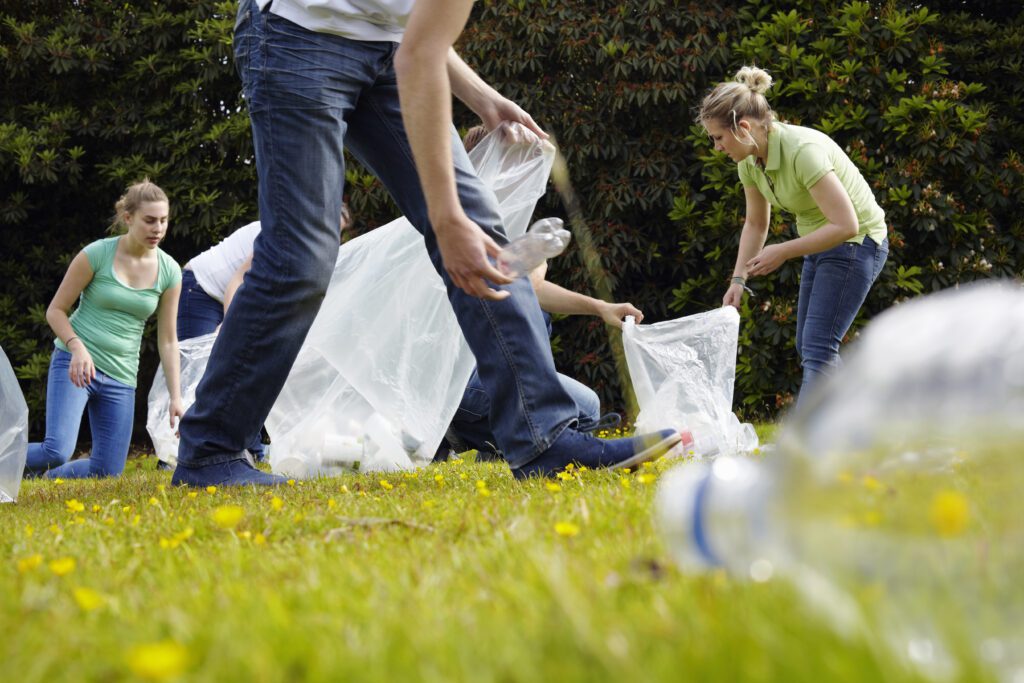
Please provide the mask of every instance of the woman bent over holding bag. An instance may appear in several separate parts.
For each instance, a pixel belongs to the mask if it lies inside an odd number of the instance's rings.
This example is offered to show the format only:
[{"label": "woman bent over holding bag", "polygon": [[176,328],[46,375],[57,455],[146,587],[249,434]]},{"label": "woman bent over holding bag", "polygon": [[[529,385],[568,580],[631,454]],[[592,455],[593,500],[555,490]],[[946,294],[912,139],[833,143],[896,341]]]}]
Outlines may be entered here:
[{"label": "woman bent over holding bag", "polygon": [[[755,67],[742,67],[732,82],[722,83],[703,99],[698,118],[718,149],[736,162],[746,198],[746,215],[731,284],[723,297],[723,304],[739,307],[747,278],[770,274],[790,258],[803,257],[797,316],[796,346],[804,369],[798,402],[804,399],[808,389],[840,363],[839,347],[888,256],[886,217],[856,166],[833,140],[817,130],[779,122],[764,95],[773,81],[765,71]],[[798,238],[766,245],[772,206],[795,215]]]},{"label": "woman bent over holding bag", "polygon": [[[179,382],[179,353],[175,325],[181,278],[180,266],[158,246],[167,231],[169,208],[167,196],[159,187],[147,180],[131,186],[116,204],[116,221],[125,234],[96,241],[85,247],[73,260],[45,315],[57,337],[48,375],[45,440],[28,446],[26,474],[66,478],[118,476],[124,469],[132,433],[140,344],[146,320],[158,309],[158,348],[170,396],[171,424],[183,414]],[[88,408],[93,447],[89,458],[68,462],[75,448],[84,409]],[[68,314],[77,299],[79,303],[74,313]]]}]

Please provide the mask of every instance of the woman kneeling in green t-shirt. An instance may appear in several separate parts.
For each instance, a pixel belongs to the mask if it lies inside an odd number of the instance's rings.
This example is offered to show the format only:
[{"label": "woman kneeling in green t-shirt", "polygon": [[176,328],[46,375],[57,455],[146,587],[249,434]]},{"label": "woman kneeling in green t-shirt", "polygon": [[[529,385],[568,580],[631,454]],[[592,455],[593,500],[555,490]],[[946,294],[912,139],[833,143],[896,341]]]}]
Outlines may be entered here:
[{"label": "woman kneeling in green t-shirt", "polygon": [[[169,204],[165,192],[146,179],[131,186],[116,204],[116,222],[125,230],[124,234],[90,243],[72,261],[59,288],[47,310],[46,319],[57,336],[48,378],[47,393],[46,437],[42,443],[29,443],[25,473],[30,476],[45,472],[50,479],[115,476],[123,472],[132,433],[136,382],[142,333],[146,320],[158,309],[158,347],[169,391],[171,423],[183,414],[179,380],[179,353],[175,325],[181,278],[180,266],[158,246],[167,231]],[[68,462],[74,451],[83,412],[88,406],[93,448],[89,458]],[[77,298],[80,302],[73,314],[67,315]]]},{"label": "woman kneeling in green t-shirt", "polygon": [[[736,161],[746,200],[746,215],[731,283],[722,302],[739,308],[747,277],[771,274],[790,258],[803,257],[797,316],[796,346],[804,369],[798,403],[816,381],[840,364],[839,346],[886,260],[888,249],[885,215],[866,181],[844,151],[830,138],[817,130],[778,122],[763,93],[771,86],[771,76],[757,67],[743,67],[732,82],[720,84],[702,101],[698,119],[715,143],[715,148]],[[772,206],[795,214],[798,238],[765,246]]]}]

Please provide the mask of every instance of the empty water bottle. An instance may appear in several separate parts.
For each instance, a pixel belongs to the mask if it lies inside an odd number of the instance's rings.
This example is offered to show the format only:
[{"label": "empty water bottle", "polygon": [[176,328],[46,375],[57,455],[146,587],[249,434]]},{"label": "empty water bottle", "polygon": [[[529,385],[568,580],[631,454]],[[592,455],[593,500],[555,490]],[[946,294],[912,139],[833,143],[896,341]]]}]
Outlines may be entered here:
[{"label": "empty water bottle", "polygon": [[498,267],[503,273],[513,278],[525,275],[539,266],[547,259],[561,254],[569,242],[571,236],[568,230],[564,229],[562,219],[550,217],[538,221],[531,225],[527,232],[503,247],[497,258]]},{"label": "empty water bottle", "polygon": [[1024,292],[1019,287],[989,284],[923,298],[885,313],[869,325],[843,369],[809,399],[781,430],[776,453],[764,460],[724,457],[711,462],[691,462],[665,475],[658,493],[658,519],[670,550],[686,570],[723,567],[732,575],[760,582],[783,576],[842,632],[880,637],[898,656],[926,675],[942,678],[982,667],[1006,683],[1024,682],[1024,594],[1019,585],[1024,572],[1024,420]]}]

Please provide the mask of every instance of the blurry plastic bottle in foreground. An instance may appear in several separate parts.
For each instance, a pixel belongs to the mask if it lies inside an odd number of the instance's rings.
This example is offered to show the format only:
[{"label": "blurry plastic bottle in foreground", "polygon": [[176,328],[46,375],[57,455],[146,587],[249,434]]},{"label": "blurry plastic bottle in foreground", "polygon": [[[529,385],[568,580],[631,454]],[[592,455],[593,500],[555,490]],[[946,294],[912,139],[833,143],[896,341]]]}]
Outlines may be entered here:
[{"label": "blurry plastic bottle in foreground", "polygon": [[527,232],[518,238],[513,240],[503,247],[497,258],[498,268],[509,277],[519,277],[527,274],[539,266],[547,259],[561,254],[569,243],[571,235],[563,226],[563,220],[552,217],[539,220],[531,225]]},{"label": "blurry plastic bottle in foreground", "polygon": [[869,325],[842,369],[789,418],[780,433],[777,452],[766,460],[727,458],[687,464],[665,475],[658,493],[658,518],[671,552],[685,569],[699,571],[716,566],[759,583],[783,576],[842,632],[880,638],[903,660],[937,679],[981,669],[1008,683],[1024,683],[1024,503],[1024,290],[1009,284],[987,284],[921,298],[886,312]]},{"label": "blurry plastic bottle in foreground", "polygon": [[361,435],[334,433],[326,420],[319,421],[297,445],[295,451],[282,458],[276,469],[286,476],[302,479],[324,476],[333,476],[347,472],[364,471],[395,471],[403,468],[409,459],[409,452],[417,449],[420,443],[406,433],[396,436],[390,423],[378,413],[374,413],[361,427],[354,425],[352,431]]}]

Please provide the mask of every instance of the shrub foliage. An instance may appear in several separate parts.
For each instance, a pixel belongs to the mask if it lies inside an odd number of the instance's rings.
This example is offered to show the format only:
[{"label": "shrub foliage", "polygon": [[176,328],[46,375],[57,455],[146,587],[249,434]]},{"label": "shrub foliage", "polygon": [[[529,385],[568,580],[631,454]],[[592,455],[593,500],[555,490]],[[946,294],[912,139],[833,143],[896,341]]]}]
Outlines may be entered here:
[{"label": "shrub foliage", "polygon": [[[487,80],[522,105],[559,139],[594,249],[601,259],[604,281],[594,282],[577,245],[551,265],[551,279],[589,293],[606,292],[642,307],[649,323],[718,306],[733,265],[744,206],[733,163],[715,153],[693,119],[693,109],[707,90],[747,62],[770,69],[778,83],[769,96],[781,119],[821,129],[839,141],[864,172],[889,218],[891,258],[856,324],[908,297],[980,278],[1022,275],[1024,219],[1017,207],[1024,188],[1021,117],[1024,94],[1024,15],[1017,3],[755,2],[489,0],[478,4],[459,49]],[[256,183],[247,119],[230,53],[234,3],[210,0],[98,3],[39,1],[0,8],[0,66],[5,80],[0,108],[0,343],[16,367],[32,411],[34,436],[40,435],[51,335],[43,314],[73,253],[105,231],[115,198],[127,183],[146,174],[165,188],[172,198],[172,231],[165,248],[182,262],[256,215]],[[798,262],[789,262],[774,276],[750,282],[756,294],[745,302],[736,388],[737,405],[747,419],[770,417],[791,400],[800,376],[793,341]],[[562,369],[597,388],[611,407],[625,402],[605,328],[593,318],[566,318],[556,322],[556,360]],[[356,214],[358,232],[391,220],[396,210],[377,181],[354,163],[348,168],[346,195]],[[142,406],[156,359],[151,334],[145,343],[139,393]],[[786,216],[775,215],[770,239],[784,239],[793,231]],[[565,215],[562,200],[552,190],[539,213]],[[475,122],[463,108],[456,123],[466,128]]]}]

